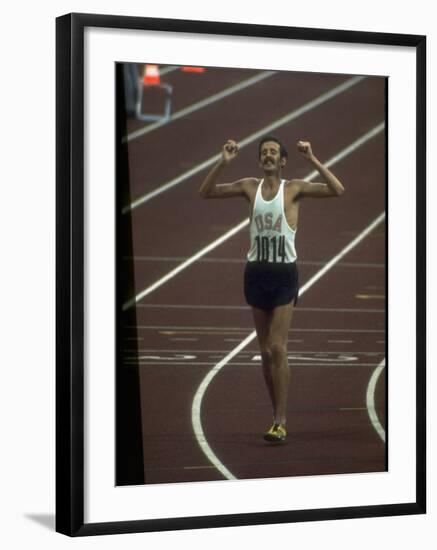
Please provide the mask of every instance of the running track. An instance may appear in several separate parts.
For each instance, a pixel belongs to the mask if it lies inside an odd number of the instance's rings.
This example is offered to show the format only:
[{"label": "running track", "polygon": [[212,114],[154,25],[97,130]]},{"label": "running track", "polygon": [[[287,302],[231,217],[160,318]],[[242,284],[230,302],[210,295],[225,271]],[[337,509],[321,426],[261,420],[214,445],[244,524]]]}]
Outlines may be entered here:
[{"label": "running track", "polygon": [[[120,205],[132,218],[135,294],[125,304],[126,310],[136,308],[136,327],[128,315],[122,329],[123,370],[139,365],[145,481],[155,483],[378,471],[386,470],[385,437],[386,384],[385,353],[385,211],[384,79],[330,75],[279,73],[259,76],[261,71],[209,69],[202,75],[189,75],[176,70],[162,78],[174,86],[173,113],[188,109],[189,114],[141,133],[144,123],[128,119],[129,162],[131,203]],[[286,142],[290,154],[284,177],[310,177],[311,167],[294,150],[297,139],[309,139],[317,156],[324,162],[332,160],[332,168],[348,189],[342,199],[308,200],[302,204],[297,239],[301,285],[305,288],[294,314],[288,341],[291,383],[288,405],[288,441],[278,446],[267,445],[260,436],[271,422],[270,404],[262,378],[256,338],[239,350],[240,344],[254,331],[250,311],[243,300],[242,281],[248,237],[247,225],[228,238],[221,238],[248,218],[247,204],[241,200],[201,200],[196,191],[223,142],[230,137],[246,144],[225,174],[229,181],[248,175],[257,176],[257,133],[276,124],[272,132]],[[219,98],[202,107],[190,107],[219,93]],[[336,256],[359,237],[352,249],[340,257]],[[167,280],[163,278],[177,268],[183,268]],[[364,237],[362,232],[375,220],[374,226]],[[215,247],[195,257],[213,242]]]}]

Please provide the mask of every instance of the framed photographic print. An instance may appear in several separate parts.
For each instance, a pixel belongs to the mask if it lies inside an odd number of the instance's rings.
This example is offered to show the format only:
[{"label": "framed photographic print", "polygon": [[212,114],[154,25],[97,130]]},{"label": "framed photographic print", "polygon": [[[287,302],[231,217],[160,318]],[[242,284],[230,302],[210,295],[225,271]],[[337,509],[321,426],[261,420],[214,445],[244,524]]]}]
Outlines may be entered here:
[{"label": "framed photographic print", "polygon": [[69,14],[57,19],[57,531],[75,536],[425,513],[425,37],[345,31],[83,14]]}]

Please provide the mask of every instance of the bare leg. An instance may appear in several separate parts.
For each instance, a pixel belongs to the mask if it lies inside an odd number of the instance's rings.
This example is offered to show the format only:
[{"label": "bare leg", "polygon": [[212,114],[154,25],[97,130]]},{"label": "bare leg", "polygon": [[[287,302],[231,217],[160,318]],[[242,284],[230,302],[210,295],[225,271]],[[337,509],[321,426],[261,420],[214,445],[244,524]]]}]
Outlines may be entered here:
[{"label": "bare leg", "polygon": [[271,402],[272,403],[273,413],[275,415],[276,407],[275,392],[274,394],[271,365],[272,355],[271,351],[268,347],[268,338],[272,316],[272,312],[253,307],[252,312],[261,354],[263,373],[264,378]]},{"label": "bare leg", "polygon": [[287,355],[287,346],[288,332],[292,316],[293,308],[293,303],[282,306],[280,306],[271,311],[267,311],[257,308],[252,308],[253,315],[261,353],[264,377],[271,401],[273,409],[274,422],[285,426],[286,422],[286,409],[290,376]]},{"label": "bare leg", "polygon": [[267,347],[271,350],[271,377],[273,384],[273,388],[276,407],[275,410],[274,422],[285,426],[286,422],[286,409],[288,393],[290,375],[287,356],[287,346],[288,332],[292,316],[293,308],[293,303],[274,308],[272,315],[267,343]]}]

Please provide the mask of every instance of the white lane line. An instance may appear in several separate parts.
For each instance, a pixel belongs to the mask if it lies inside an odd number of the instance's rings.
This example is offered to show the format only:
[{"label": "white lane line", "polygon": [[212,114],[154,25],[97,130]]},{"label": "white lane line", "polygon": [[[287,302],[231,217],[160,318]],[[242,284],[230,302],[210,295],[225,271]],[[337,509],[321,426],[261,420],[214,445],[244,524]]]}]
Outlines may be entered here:
[{"label": "white lane line", "polygon": [[226,479],[236,479],[236,477],[221,463],[213,452],[207,441],[202,428],[200,417],[200,413],[203,396],[209,384],[214,377],[228,362],[251,342],[255,337],[252,333],[230,352],[223,360],[216,364],[214,368],[210,370],[201,383],[195,395],[192,405],[192,420],[195,436],[202,450],[209,460]]},{"label": "white lane line", "polygon": [[381,424],[377,415],[375,407],[375,391],[378,380],[385,367],[385,358],[381,362],[373,372],[368,384],[366,396],[366,405],[369,417],[372,424],[377,433],[383,442],[385,443],[386,439],[386,435],[385,430]]},{"label": "white lane line", "polygon": [[[216,334],[229,333],[237,333],[246,332],[252,328],[248,327],[221,327],[181,326],[169,326],[161,325],[157,326],[151,325],[131,325],[124,328],[137,329],[159,330],[163,334],[195,334],[212,333]],[[299,332],[344,333],[385,333],[385,329],[351,329],[347,328],[343,329],[323,328],[300,328],[296,327],[289,329],[289,332]],[[168,331],[178,331],[176,332],[170,332]]]},{"label": "white lane line", "polygon": [[[339,354],[336,356],[331,358],[327,357],[321,357],[317,355],[311,355],[307,357],[302,356],[300,353],[296,354],[288,354],[287,356],[288,360],[293,361],[311,361],[321,363],[330,363],[334,362],[338,364],[342,364],[351,362],[358,361],[358,357],[353,356],[349,355],[348,356]],[[252,361],[256,361],[261,362],[261,354],[256,354],[252,357]],[[243,354],[240,355],[243,357]]]},{"label": "white lane line", "polygon": [[[143,361],[125,359],[122,363],[126,366],[156,366],[159,362],[159,366],[182,366],[186,367],[207,366],[216,365],[215,361],[193,361],[189,363],[187,361],[180,361],[174,360],[170,361],[166,361],[156,358],[158,359]],[[311,363],[307,362],[299,362],[293,361],[293,367],[344,367],[348,369],[360,367],[375,367],[377,363],[355,363],[335,362],[337,363],[315,362]],[[243,366],[253,368],[258,366],[252,362],[231,362],[230,366]]]},{"label": "white lane line", "polygon": [[[137,307],[153,309],[161,309],[165,311],[169,309],[178,309],[185,310],[183,309],[206,310],[241,310],[245,311],[250,309],[250,306],[216,305],[183,304],[137,304]],[[385,313],[385,309],[371,309],[365,308],[361,309],[357,308],[327,308],[305,307],[296,307],[294,311],[329,313],[333,312],[338,313]]]},{"label": "white lane line", "polygon": [[[366,77],[354,77],[335,87],[327,92],[308,102],[297,109],[278,119],[272,123],[249,135],[238,142],[241,149],[281,126],[285,125],[340,94],[362,81]],[[195,166],[191,169],[168,181],[152,191],[143,195],[135,200],[130,205],[126,205],[122,210],[123,215],[124,214],[147,202],[158,195],[163,193],[217,162],[221,156],[221,152],[212,156]]]},{"label": "white lane line", "polygon": [[[201,406],[203,397],[210,383],[222,368],[228,364],[230,360],[256,338],[256,332],[253,331],[235,348],[218,363],[206,376],[201,383],[195,394],[192,407],[192,424],[194,433],[200,447],[209,461],[222,473],[226,479],[237,479],[222,463],[212,450],[207,441],[202,427],[201,418]],[[385,213],[382,213],[372,222],[352,241],[335,256],[300,289],[300,296],[306,292],[312,286],[330,269],[345,255],[360,243],[364,239],[385,219]]]},{"label": "white lane line", "polygon": [[[334,164],[345,157],[349,156],[353,152],[360,147],[375,137],[384,130],[385,126],[384,121],[376,126],[368,132],[355,141],[348,147],[344,149],[339,153],[331,158],[329,161],[329,166]],[[314,170],[310,175],[305,178],[310,180],[318,175],[318,171]]]},{"label": "white lane line", "polygon": [[[167,354],[171,353],[198,354],[212,354],[210,353],[220,354],[220,360],[224,354],[228,353],[229,350],[205,349],[171,349],[165,348],[163,349],[145,348],[143,349],[124,349],[123,352],[128,353],[162,353]],[[321,352],[318,350],[298,350],[299,355],[309,354],[314,356],[318,359],[322,360],[322,356],[339,354],[338,355],[352,354],[352,352],[345,352],[345,350],[332,351],[332,350]],[[353,356],[358,355],[373,357],[384,355],[383,351],[379,352],[357,351],[353,351]],[[259,349],[247,349],[245,352],[241,353],[241,357],[245,357],[255,355],[259,355]]]},{"label": "white lane line", "polygon": [[[207,254],[237,233],[250,223],[248,217],[223,235],[199,251],[153,284],[142,291],[123,305],[123,311],[127,310],[138,302],[143,298],[161,286],[176,275],[196,261]],[[351,154],[357,149],[379,134],[384,130],[385,126],[384,121],[376,126],[357,140],[324,163],[326,167],[330,167]],[[317,172],[313,171],[303,179],[309,180],[313,179]],[[329,265],[329,261],[320,272],[322,277],[325,268]]]},{"label": "white lane line", "polygon": [[125,311],[134,305],[140,300],[161,286],[176,275],[196,261],[196,260],[209,252],[224,242],[248,224],[248,218],[214,241],[202,249],[194,255],[174,269],[172,270],[163,277],[150,286],[145,289],[133,298],[125,303],[122,309]]},{"label": "white lane line", "polygon": [[[175,257],[153,256],[123,256],[123,260],[145,261],[158,262],[178,262],[186,260],[188,257]],[[338,266],[345,267],[368,268],[385,268],[385,263],[373,263],[351,262],[341,262]],[[233,263],[242,264],[246,263],[246,259],[226,258],[204,258],[198,261],[206,263]],[[327,262],[323,261],[317,261],[301,260],[300,265],[322,266]]]},{"label": "white lane line", "polygon": [[[342,257],[350,251],[373,231],[385,218],[385,212],[382,212],[377,218],[354,239],[338,254],[334,257],[305,284],[299,292],[300,295],[310,286],[319,279],[337,263],[341,257]],[[342,332],[358,332],[358,330],[342,330]],[[359,332],[374,332],[374,330],[363,330]],[[382,332],[378,330],[377,332]]]},{"label": "white lane line", "polygon": [[167,66],[169,67],[159,68],[159,72],[160,76],[163,76],[170,73],[175,71],[179,69],[181,67],[179,66]]},{"label": "white lane line", "polygon": [[127,135],[123,140],[123,142],[129,142],[183,117],[192,113],[242,90],[276,74],[274,71],[263,71],[263,72],[242,81],[206,98],[190,105],[172,114],[170,119],[164,121],[160,121],[150,124]]}]

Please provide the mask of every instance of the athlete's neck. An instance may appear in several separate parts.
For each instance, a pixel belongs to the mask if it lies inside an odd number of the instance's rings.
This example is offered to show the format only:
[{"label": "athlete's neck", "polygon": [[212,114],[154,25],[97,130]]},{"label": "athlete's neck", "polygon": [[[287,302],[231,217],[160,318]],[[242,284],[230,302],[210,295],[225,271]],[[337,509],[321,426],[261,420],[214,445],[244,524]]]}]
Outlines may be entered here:
[{"label": "athlete's neck", "polygon": [[277,174],[268,174],[270,175],[265,174],[263,180],[267,187],[274,188],[279,187],[281,180],[280,174],[276,173]]}]

